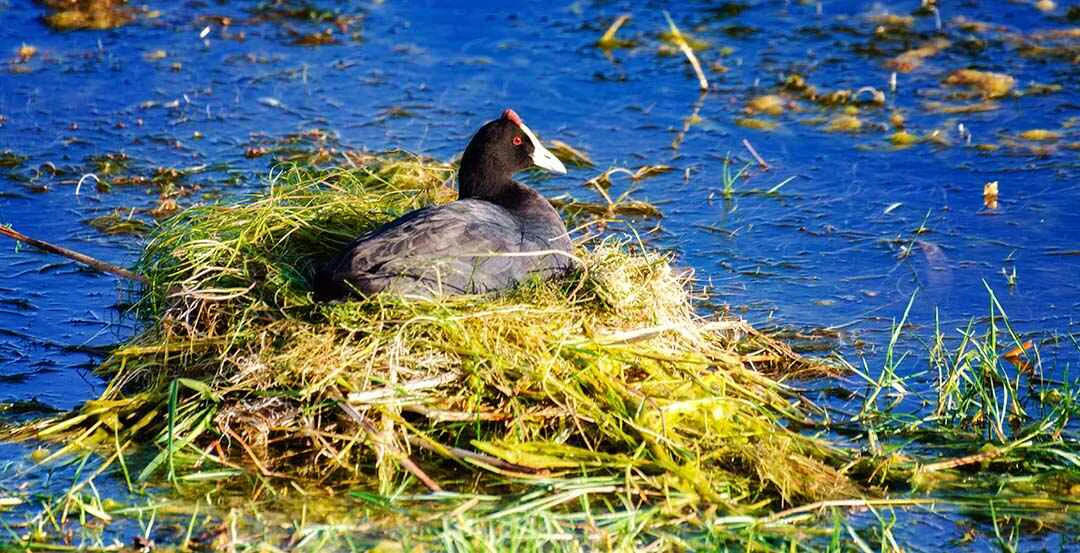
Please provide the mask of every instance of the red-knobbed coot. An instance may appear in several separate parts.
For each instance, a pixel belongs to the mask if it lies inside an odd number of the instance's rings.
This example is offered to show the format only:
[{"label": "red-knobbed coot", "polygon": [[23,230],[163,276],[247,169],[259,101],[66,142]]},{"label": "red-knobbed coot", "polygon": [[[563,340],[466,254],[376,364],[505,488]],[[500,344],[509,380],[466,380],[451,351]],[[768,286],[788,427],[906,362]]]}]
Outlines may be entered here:
[{"label": "red-knobbed coot", "polygon": [[543,196],[531,188],[512,179],[513,174],[534,165],[558,173],[566,173],[564,165],[547,150],[513,110],[507,109],[500,118],[487,123],[472,137],[462,157],[458,175],[459,199],[451,203],[416,210],[361,236],[316,274],[314,290],[318,299],[337,299],[351,294],[368,295],[384,292],[426,297],[490,292],[507,289],[530,277],[551,278],[572,267],[571,243],[559,214]]}]

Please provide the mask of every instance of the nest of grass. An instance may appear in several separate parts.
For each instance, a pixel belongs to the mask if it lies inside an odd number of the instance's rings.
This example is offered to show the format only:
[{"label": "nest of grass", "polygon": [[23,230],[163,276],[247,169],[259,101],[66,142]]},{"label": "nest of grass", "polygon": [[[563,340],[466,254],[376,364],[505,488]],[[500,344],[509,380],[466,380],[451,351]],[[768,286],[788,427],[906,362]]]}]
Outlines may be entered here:
[{"label": "nest of grass", "polygon": [[168,220],[151,240],[136,269],[149,280],[136,309],[148,323],[143,333],[112,353],[100,370],[112,380],[102,396],[73,413],[17,429],[10,437],[67,440],[59,455],[80,448],[152,441],[158,449],[138,477],[196,478],[215,470],[336,488],[369,487],[387,493],[412,477],[430,488],[475,493],[499,493],[561,478],[620,477],[626,486],[616,493],[656,504],[675,495],[692,504],[743,512],[860,493],[837,468],[845,458],[839,450],[787,427],[808,417],[774,376],[822,369],[739,320],[698,316],[686,276],[674,273],[667,258],[626,239],[608,238],[578,249],[581,271],[559,281],[526,283],[508,294],[414,301],[383,297],[332,304],[314,303],[308,282],[314,268],[362,232],[417,207],[451,199],[452,166],[399,153],[361,158],[349,169],[286,168],[271,176],[266,192],[243,204],[193,207]]}]

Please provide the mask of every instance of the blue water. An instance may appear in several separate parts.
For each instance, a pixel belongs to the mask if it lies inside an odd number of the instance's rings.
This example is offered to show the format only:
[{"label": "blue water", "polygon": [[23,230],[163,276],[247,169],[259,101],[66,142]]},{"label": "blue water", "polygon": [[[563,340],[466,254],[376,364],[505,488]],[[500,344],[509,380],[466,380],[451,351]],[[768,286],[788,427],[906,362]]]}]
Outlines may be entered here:
[{"label": "blue water", "polygon": [[[630,197],[657,203],[664,219],[634,223],[656,247],[670,248],[712,291],[712,303],[733,308],[758,325],[839,331],[837,346],[877,367],[890,325],[917,290],[911,318],[915,337],[927,335],[937,309],[947,330],[988,313],[987,283],[1020,331],[1044,340],[1080,333],[1080,149],[1080,65],[1063,58],[1022,58],[1012,37],[1068,27],[1065,1],[1048,15],[1027,4],[1004,1],[942,6],[944,31],[954,45],[899,78],[891,93],[886,58],[936,37],[934,17],[920,17],[906,38],[875,40],[872,12],[910,13],[919,2],[821,2],[748,2],[737,16],[722,3],[530,2],[514,5],[480,2],[324,3],[333,13],[356,16],[345,31],[329,23],[256,17],[255,2],[147,2],[136,22],[113,31],[56,32],[42,24],[43,7],[36,3],[0,0],[0,148],[27,158],[15,168],[0,168],[0,223],[118,264],[132,263],[142,247],[139,237],[102,235],[85,221],[118,210],[150,222],[158,191],[148,185],[98,189],[85,173],[100,172],[91,157],[123,153],[128,166],[113,175],[152,177],[158,166],[192,170],[178,185],[198,189],[177,199],[182,207],[220,194],[233,198],[260,188],[274,156],[248,158],[248,148],[270,147],[287,135],[320,129],[325,137],[302,145],[339,150],[404,148],[447,160],[458,154],[476,127],[511,106],[545,139],[560,139],[588,152],[598,167],[533,183],[546,194],[600,201],[583,183],[608,166],[672,165],[675,171],[636,183],[615,176],[615,194],[636,186]],[[129,338],[136,323],[121,316],[129,294],[113,277],[94,274],[58,258],[5,242],[0,243],[0,402],[36,400],[59,410],[73,407],[99,393],[104,383],[89,372],[99,357],[91,350]],[[771,132],[738,127],[747,99],[770,92],[792,71],[823,90],[872,86],[887,93],[886,109],[863,109],[864,133],[828,133],[813,119],[834,114],[809,102],[774,119],[781,125]],[[929,113],[924,106],[962,90],[940,84],[950,71],[967,67],[1009,73],[1022,91],[1034,83],[1061,86],[1056,93],[1002,99],[995,111],[967,114]],[[713,87],[704,97],[681,55],[657,55],[665,7],[682,29],[713,44],[700,54]],[[741,140],[748,139],[771,167],[737,183],[735,191],[766,190],[793,176],[776,194],[720,195],[724,159],[730,156],[736,169],[751,159]],[[886,141],[890,112],[903,112],[909,130],[921,136],[938,129],[951,145],[920,144],[898,151]],[[604,52],[593,46],[610,21],[623,12],[634,15],[618,36],[639,39],[640,47]],[[1060,377],[1080,359],[1075,348],[1044,344],[1048,377]],[[337,45],[295,46],[295,36],[333,27]],[[1028,129],[1055,129],[1062,139],[1049,143],[1020,142],[1015,135]],[[999,27],[983,33],[961,32],[952,21],[959,15]],[[983,208],[983,184],[1000,182],[999,209]],[[968,146],[957,125],[970,129],[973,142],[1003,145],[992,153]],[[699,117],[677,150],[671,144],[695,109]],[[24,43],[38,48],[29,62],[16,63],[16,50]],[[926,368],[915,359],[902,368],[910,373]],[[1016,271],[1015,287],[1001,273]]]}]

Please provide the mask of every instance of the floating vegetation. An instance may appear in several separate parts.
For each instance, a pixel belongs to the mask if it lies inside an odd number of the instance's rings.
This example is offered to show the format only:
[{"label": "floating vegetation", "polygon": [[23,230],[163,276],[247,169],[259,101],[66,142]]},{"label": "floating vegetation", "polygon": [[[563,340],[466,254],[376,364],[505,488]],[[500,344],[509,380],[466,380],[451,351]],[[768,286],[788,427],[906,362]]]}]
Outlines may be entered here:
[{"label": "floating vegetation", "polygon": [[16,51],[17,61],[19,63],[26,63],[37,54],[37,47],[23,43]]},{"label": "floating vegetation", "polygon": [[1031,35],[1034,40],[1043,40],[1080,39],[1080,27],[1071,27],[1073,28],[1060,29],[1035,33]]},{"label": "floating vegetation", "polygon": [[748,101],[746,107],[745,111],[750,114],[759,113],[764,113],[770,115],[779,116],[784,112],[786,103],[783,97],[774,94],[757,96]]},{"label": "floating vegetation", "polygon": [[695,51],[702,51],[710,49],[713,46],[709,42],[681,32],[678,28],[669,28],[669,30],[660,32],[659,36],[662,41],[667,43],[672,46],[679,48],[681,43],[685,43],[690,48]]},{"label": "floating vegetation", "polygon": [[757,130],[768,131],[774,130],[779,126],[779,122],[756,118],[749,118],[745,117],[735,119],[735,124],[741,127]]},{"label": "floating vegetation", "polygon": [[883,106],[886,101],[885,93],[869,85],[858,89],[840,89],[832,91],[820,91],[814,86],[808,83],[804,76],[795,73],[786,75],[780,86],[786,90],[800,93],[803,98],[825,106],[850,105],[854,104],[861,105]]},{"label": "floating vegetation", "polygon": [[916,144],[920,141],[919,137],[905,130],[898,130],[888,137],[889,142],[898,147],[907,147]]},{"label": "floating vegetation", "polygon": [[914,16],[905,16],[894,14],[889,14],[878,14],[869,16],[870,21],[880,26],[901,29],[910,29],[914,24]]},{"label": "floating vegetation", "polygon": [[557,208],[572,215],[589,214],[604,219],[612,219],[622,216],[638,217],[659,219],[663,217],[662,211],[652,203],[638,200],[622,200],[608,204],[593,202],[587,202],[567,197],[551,198],[551,203]]},{"label": "floating vegetation", "polygon": [[140,175],[122,175],[113,177],[108,180],[109,186],[141,186],[150,184],[150,178]]},{"label": "floating vegetation", "polygon": [[29,158],[27,156],[14,153],[10,150],[5,150],[0,153],[0,168],[14,168],[19,166]]},{"label": "floating vegetation", "polygon": [[1000,104],[994,101],[987,100],[969,104],[952,104],[941,102],[926,102],[923,106],[926,111],[934,113],[953,114],[977,113],[993,111],[1001,108]]},{"label": "floating vegetation", "polygon": [[585,186],[590,186],[607,189],[612,185],[611,176],[618,174],[625,174],[633,181],[638,181],[670,172],[672,167],[665,165],[645,165],[634,171],[624,168],[616,167],[608,169],[599,175],[585,182]]},{"label": "floating vegetation", "polygon": [[886,64],[886,66],[899,72],[906,73],[911,72],[920,67],[925,60],[936,55],[950,46],[952,42],[943,38],[937,38],[925,43],[921,46],[904,52],[889,60]]},{"label": "floating vegetation", "polygon": [[341,15],[332,10],[321,8],[310,2],[289,0],[268,0],[260,4],[251,10],[259,19],[304,21],[318,23],[338,22],[343,20],[351,23],[359,18],[359,16],[347,16]]},{"label": "floating vegetation", "polygon": [[1000,73],[989,72],[970,69],[962,69],[953,72],[944,80],[944,84],[966,86],[970,86],[980,91],[985,98],[999,98],[1008,94],[1015,85],[1015,80],[1012,76]]},{"label": "floating vegetation", "polygon": [[1019,94],[1026,96],[1043,95],[1056,93],[1063,91],[1063,86],[1059,84],[1032,83]]},{"label": "floating vegetation", "polygon": [[[411,118],[416,116],[415,112],[403,106],[391,106],[379,112],[378,119],[382,120],[389,119],[400,119]],[[319,140],[325,141],[327,136],[323,132],[323,136],[319,137]]]},{"label": "floating vegetation", "polygon": [[1052,0],[1037,0],[1034,4],[1035,8],[1045,13],[1050,13],[1056,10],[1057,4]]},{"label": "floating vegetation", "polygon": [[864,123],[858,116],[844,114],[835,116],[825,125],[825,130],[831,132],[859,132],[863,127]]},{"label": "floating vegetation", "polygon": [[[248,22],[258,22],[269,21],[279,23],[284,30],[289,42],[294,45],[315,46],[339,44],[339,36],[348,37],[356,42],[363,39],[359,26],[363,21],[363,14],[351,14],[341,13],[336,9],[327,9],[319,7],[312,2],[287,0],[273,0],[260,3],[250,10],[254,15]],[[313,32],[303,32],[293,27],[293,22],[327,25]],[[227,28],[231,23],[230,18],[221,16],[207,18]],[[223,32],[223,38],[231,38],[244,41],[246,35],[242,32],[236,34]]]},{"label": "floating vegetation", "polygon": [[816,101],[824,105],[861,104],[879,106],[883,106],[886,101],[885,93],[872,87],[864,87],[857,90],[845,89],[837,90],[826,94],[818,95]]},{"label": "floating vegetation", "polygon": [[298,34],[293,40],[293,44],[309,46],[316,46],[337,44],[339,42],[336,38],[332,28],[327,28],[319,32],[304,34]]},{"label": "floating vegetation", "polygon": [[1019,138],[1024,140],[1033,141],[1056,141],[1062,138],[1062,134],[1057,131],[1042,129],[1031,129],[1019,133]]},{"label": "floating vegetation", "polygon": [[52,12],[45,17],[45,22],[50,26],[59,30],[96,29],[111,29],[127,24],[134,19],[134,11],[127,6],[126,0],[41,0]]},{"label": "floating vegetation", "polygon": [[551,140],[548,145],[550,151],[558,158],[565,163],[580,168],[585,168],[594,166],[593,160],[587,154],[560,140]]},{"label": "floating vegetation", "polygon": [[110,153],[92,156],[88,159],[94,166],[94,173],[99,177],[116,173],[127,169],[131,160],[125,153],[120,152],[118,153]]},{"label": "floating vegetation", "polygon": [[1031,58],[1056,58],[1074,64],[1080,63],[1080,27],[1067,28],[1033,33],[1029,35],[1014,33],[1007,34],[1006,39],[1018,48],[1021,55]]},{"label": "floating vegetation", "polygon": [[984,184],[983,191],[983,201],[985,209],[994,210],[998,209],[999,187],[999,181],[992,181]]},{"label": "floating vegetation", "polygon": [[77,411],[14,429],[11,436],[65,443],[42,462],[88,448],[108,451],[135,438],[153,445],[144,465],[116,455],[135,481],[182,481],[189,491],[203,480],[212,488],[299,490],[354,489],[388,494],[423,487],[466,494],[541,494],[591,478],[614,482],[589,494],[599,510],[655,509],[655,529],[686,523],[688,514],[768,514],[783,506],[865,493],[838,468],[850,455],[786,426],[809,416],[770,375],[826,374],[832,369],[798,355],[739,320],[697,316],[686,278],[673,271],[666,257],[613,237],[576,251],[584,269],[562,281],[529,283],[507,294],[410,302],[388,297],[332,304],[314,303],[307,278],[313,266],[368,228],[441,197],[451,166],[402,155],[388,155],[349,170],[284,169],[272,177],[267,192],[244,204],[194,207],[165,222],[153,236],[137,267],[147,282],[137,309],[147,320],[145,332],[112,352],[99,371],[112,380],[103,395]]},{"label": "floating vegetation", "polygon": [[127,234],[139,236],[147,234],[151,229],[150,225],[138,219],[134,219],[134,210],[128,210],[118,209],[106,215],[100,216],[86,221],[87,224],[103,233],[112,235]]}]

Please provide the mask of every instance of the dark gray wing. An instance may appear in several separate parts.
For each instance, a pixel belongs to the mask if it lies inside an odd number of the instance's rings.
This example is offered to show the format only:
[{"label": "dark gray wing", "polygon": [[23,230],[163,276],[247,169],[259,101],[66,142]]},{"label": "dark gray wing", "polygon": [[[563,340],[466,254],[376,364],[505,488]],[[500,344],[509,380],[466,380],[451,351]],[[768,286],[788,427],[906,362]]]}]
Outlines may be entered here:
[{"label": "dark gray wing", "polygon": [[429,296],[484,292],[511,286],[526,274],[531,264],[529,258],[512,255],[521,252],[523,240],[520,225],[506,210],[489,202],[463,200],[440,206],[414,211],[357,239],[342,255],[328,266],[325,277],[338,285],[337,295],[343,295],[351,289],[367,294],[388,291],[404,294]]}]

